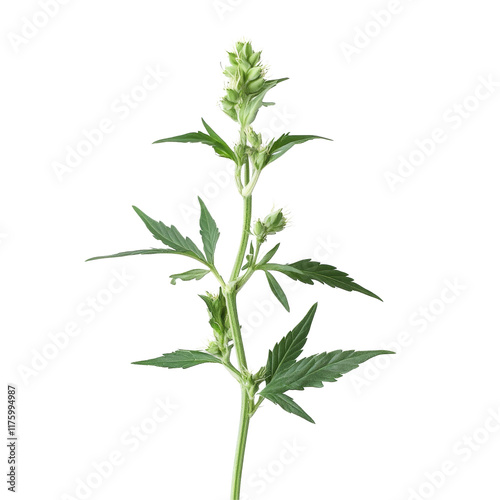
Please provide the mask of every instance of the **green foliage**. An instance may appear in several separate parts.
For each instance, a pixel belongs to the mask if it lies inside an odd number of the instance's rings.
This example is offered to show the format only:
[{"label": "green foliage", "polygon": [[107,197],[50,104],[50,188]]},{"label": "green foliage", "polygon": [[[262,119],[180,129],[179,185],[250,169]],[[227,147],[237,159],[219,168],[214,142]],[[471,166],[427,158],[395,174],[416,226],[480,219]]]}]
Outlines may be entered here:
[{"label": "green foliage", "polygon": [[103,256],[99,256],[87,259],[86,262],[91,261],[103,259],[123,257],[127,256],[138,255],[162,254],[177,254],[180,253],[174,250],[164,249],[146,249],[142,250],[128,251]]},{"label": "green foliage", "polygon": [[211,215],[202,199],[198,197],[201,209],[200,220],[200,232],[202,239],[207,260],[210,264],[214,264],[214,256],[217,242],[219,238],[220,234],[214,219]]},{"label": "green foliage", "polygon": [[268,159],[266,165],[274,161],[280,157],[284,154],[295,145],[300,144],[315,139],[321,139],[331,141],[331,139],[319,136],[311,135],[290,135],[288,132],[276,140],[272,142],[269,152]]},{"label": "green foliage", "polygon": [[278,282],[270,272],[265,271],[266,276],[270,287],[273,293],[286,310],[290,313],[290,307],[286,295],[281,287]]},{"label": "green foliage", "polygon": [[234,151],[210,128],[206,122],[202,119],[203,124],[209,135],[200,131],[158,140],[152,144],[171,142],[169,143],[202,143],[211,146],[219,156],[230,159],[235,162],[237,161]]},{"label": "green foliage", "polygon": [[[317,135],[294,135],[286,133],[265,143],[261,133],[253,129],[252,125],[261,109],[274,104],[264,101],[265,95],[279,83],[288,79],[267,79],[267,67],[262,64],[260,51],[255,51],[249,41],[237,42],[233,51],[228,53],[229,63],[223,71],[228,78],[221,104],[223,111],[239,124],[239,140],[232,148],[202,119],[205,132],[200,131],[162,139],[154,143],[200,143],[210,146],[216,154],[234,162],[235,184],[243,199],[243,225],[240,243],[229,279],[225,281],[215,265],[215,253],[220,234],[218,226],[200,197],[200,218],[199,222],[203,251],[188,237],[183,236],[175,227],[153,219],[137,208],[133,207],[150,232],[167,247],[122,252],[88,259],[93,260],[138,255],[163,254],[178,254],[192,258],[205,265],[208,269],[194,269],[170,276],[172,285],[178,281],[200,280],[211,272],[221,286],[216,294],[200,295],[206,306],[213,337],[208,340],[206,350],[178,350],[159,357],[133,363],[168,368],[187,368],[206,363],[222,364],[239,383],[242,391],[242,411],[231,500],[240,499],[241,476],[249,421],[265,398],[288,412],[313,423],[313,419],[286,393],[293,390],[302,390],[308,387],[322,387],[325,382],[333,382],[373,357],[391,353],[387,351],[334,351],[317,354],[299,359],[305,345],[318,305],[314,304],[301,321],[269,351],[266,365],[253,374],[248,368],[238,313],[236,296],[258,269],[264,272],[272,292],[288,312],[290,307],[285,293],[272,272],[280,272],[293,280],[308,284],[317,282],[348,291],[355,291],[379,299],[375,294],[357,284],[345,273],[332,266],[306,259],[289,264],[270,263],[279,249],[279,242],[261,258],[259,252],[267,237],[285,230],[288,222],[282,210],[275,210],[263,219],[257,219],[252,228],[252,194],[265,167],[282,156],[294,146],[316,139],[331,140]],[[232,354],[236,355],[236,367],[232,361]],[[167,317],[176,311],[166,312]]]},{"label": "green foliage", "polygon": [[167,246],[173,249],[177,253],[190,256],[199,260],[205,261],[205,257],[201,251],[191,239],[183,237],[179,232],[175,226],[166,226],[162,221],[156,221],[148,216],[138,208],[134,206],[133,208],[138,215],[142,219],[146,226],[156,239],[160,240]]},{"label": "green foliage", "polygon": [[306,413],[290,396],[286,394],[277,393],[275,394],[271,393],[263,396],[270,401],[278,405],[283,409],[288,412],[296,415],[312,423],[315,423],[311,416]]},{"label": "green foliage", "polygon": [[194,270],[187,271],[183,273],[178,274],[174,274],[170,276],[172,285],[175,285],[177,280],[179,279],[183,281],[198,280],[202,279],[205,276],[211,272],[207,269],[192,269]]},{"label": "green foliage", "polygon": [[131,364],[156,366],[166,368],[181,368],[186,369],[200,364],[209,363],[221,363],[221,360],[207,352],[194,350],[178,350],[174,352],[164,354],[160,357],[142,361],[134,362]]},{"label": "green foliage", "polygon": [[279,248],[280,244],[278,243],[268,252],[264,255],[265,256],[259,261],[258,266],[261,266],[268,263],[274,256],[277,252]]},{"label": "green foliage", "polygon": [[356,291],[382,301],[382,299],[370,291],[354,282],[354,280],[345,273],[332,266],[313,261],[310,259],[305,259],[294,263],[285,265],[275,264],[267,264],[259,266],[260,269],[267,271],[273,270],[281,272],[290,278],[306,284],[314,284],[314,281],[327,285],[333,288],[339,288],[348,291]]},{"label": "green foliage", "polygon": [[317,302],[310,309],[300,323],[292,330],[278,343],[274,347],[269,353],[266,368],[266,384],[269,385],[275,375],[287,369],[298,357],[301,353],[306,341],[313,320],[317,310]]},{"label": "green foliage", "polygon": [[274,375],[268,385],[262,390],[260,394],[265,397],[270,394],[284,393],[290,390],[302,390],[307,387],[322,388],[324,382],[334,382],[339,379],[342,375],[356,368],[362,363],[376,356],[387,354],[393,354],[393,352],[383,350],[373,351],[344,351],[339,350],[331,352],[326,352],[307,357],[291,364]]}]

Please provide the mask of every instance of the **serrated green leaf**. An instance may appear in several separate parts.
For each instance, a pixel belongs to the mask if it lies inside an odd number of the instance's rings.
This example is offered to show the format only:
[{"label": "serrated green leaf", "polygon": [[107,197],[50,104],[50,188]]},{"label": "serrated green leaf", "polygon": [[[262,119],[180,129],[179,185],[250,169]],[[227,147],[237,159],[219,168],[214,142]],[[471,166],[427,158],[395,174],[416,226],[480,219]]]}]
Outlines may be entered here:
[{"label": "serrated green leaf", "polygon": [[274,347],[272,351],[269,351],[266,369],[266,384],[269,384],[276,374],[287,369],[299,357],[306,342],[309,331],[317,309],[317,302],[310,309],[302,320],[278,343]]},{"label": "serrated green leaf", "polygon": [[273,162],[284,154],[295,145],[304,143],[310,140],[317,139],[321,139],[331,141],[331,139],[319,136],[311,135],[291,135],[288,133],[281,135],[276,141],[274,141],[270,150],[269,158],[266,164]]},{"label": "serrated green leaf", "polygon": [[312,284],[316,281],[334,288],[336,287],[348,291],[356,291],[379,300],[383,300],[372,292],[354,282],[354,280],[345,273],[332,266],[313,261],[310,259],[305,259],[294,263],[286,265],[286,267],[275,264],[267,264],[263,269],[280,271],[292,279],[300,281],[306,284]]},{"label": "serrated green leaf", "polygon": [[278,271],[283,273],[290,277],[288,273],[295,275],[302,274],[300,270],[296,268],[291,265],[287,265],[272,263],[268,263],[261,265],[260,262],[256,269],[267,271]]},{"label": "serrated green leaf", "polygon": [[133,208],[156,239],[162,241],[165,245],[170,247],[180,253],[194,257],[203,262],[206,262],[205,256],[192,240],[181,235],[175,226],[166,226],[162,221],[156,221],[148,216],[137,207],[133,206]]},{"label": "serrated green leaf", "polygon": [[280,244],[278,242],[278,244],[274,246],[271,250],[264,255],[260,261],[259,260],[258,266],[261,266],[268,263],[273,256],[275,255],[279,248]]},{"label": "serrated green leaf", "polygon": [[188,368],[205,363],[221,363],[220,359],[204,351],[190,350],[178,350],[171,353],[167,353],[160,357],[148,360],[135,362],[131,364],[157,366],[167,368]]},{"label": "serrated green leaf", "polygon": [[210,272],[210,270],[202,269],[192,269],[194,270],[187,271],[183,273],[178,274],[174,274],[170,276],[172,285],[175,285],[177,280],[179,279],[183,281],[198,280],[202,279],[205,276]]},{"label": "serrated green leaf", "polygon": [[338,350],[336,351],[323,353],[304,358],[290,365],[285,369],[275,374],[270,382],[260,393],[264,396],[271,394],[282,393],[292,390],[302,390],[307,387],[322,388],[324,382],[334,382],[339,379],[342,375],[356,368],[362,363],[378,355],[393,354],[392,352],[380,350],[376,351],[344,351]]},{"label": "serrated green leaf", "polygon": [[153,249],[148,249],[131,251],[127,251],[103,256],[99,256],[87,259],[86,262],[95,260],[122,257],[136,255],[161,254],[183,254],[174,250],[166,249],[155,249],[151,248]]},{"label": "serrated green leaf", "polygon": [[209,134],[208,135],[200,131],[167,138],[156,141],[152,144],[169,142],[174,143],[202,143],[211,146],[219,156],[230,159],[236,162],[237,160],[235,153],[206,123],[202,118],[203,123]]},{"label": "serrated green leaf", "polygon": [[289,396],[285,394],[268,394],[264,396],[264,397],[275,404],[281,406],[284,410],[288,412],[296,415],[312,423],[315,423],[313,419]]},{"label": "serrated green leaf", "polygon": [[214,264],[214,256],[216,247],[220,234],[215,221],[208,210],[205,204],[199,196],[198,198],[201,207],[200,220],[200,233],[201,235],[205,253],[207,259],[210,264]]},{"label": "serrated green leaf", "polygon": [[277,281],[271,273],[267,271],[265,271],[266,276],[270,287],[273,293],[278,300],[289,313],[290,311],[290,307],[286,295],[281,287]]}]

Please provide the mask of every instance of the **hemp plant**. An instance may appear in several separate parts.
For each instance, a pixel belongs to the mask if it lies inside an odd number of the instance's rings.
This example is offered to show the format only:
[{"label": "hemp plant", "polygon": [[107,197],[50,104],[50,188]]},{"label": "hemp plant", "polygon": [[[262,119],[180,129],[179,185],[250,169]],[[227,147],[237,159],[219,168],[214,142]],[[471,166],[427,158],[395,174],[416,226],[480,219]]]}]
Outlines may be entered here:
[{"label": "hemp plant", "polygon": [[232,148],[202,119],[205,130],[159,140],[154,143],[201,143],[212,147],[217,155],[233,162],[235,183],[243,201],[243,222],[240,242],[230,276],[225,280],[215,265],[215,253],[220,229],[200,197],[200,231],[203,250],[191,239],[182,235],[175,226],[169,226],[148,216],[137,207],[133,207],[148,229],[165,247],[131,251],[93,258],[89,260],[148,254],[178,254],[194,260],[203,267],[171,275],[171,283],[175,285],[177,280],[199,280],[211,273],[221,286],[215,292],[200,296],[208,310],[209,324],[213,331],[213,337],[204,350],[181,349],[152,359],[133,363],[168,368],[189,368],[206,363],[218,364],[226,368],[241,387],[241,412],[230,499],[239,500],[245,450],[250,421],[265,399],[285,410],[314,424],[313,419],[289,395],[289,391],[301,391],[308,387],[321,388],[324,382],[333,382],[371,358],[392,352],[379,350],[367,351],[339,350],[301,357],[317,307],[313,305],[299,324],[269,351],[266,363],[254,373],[248,367],[237,307],[237,295],[255,273],[264,273],[271,291],[286,310],[290,311],[288,300],[274,274],[280,273],[290,279],[311,285],[316,282],[347,291],[355,291],[380,300],[378,296],[356,283],[345,273],[332,266],[307,259],[285,264],[278,263],[273,260],[279,249],[279,242],[261,257],[261,251],[268,239],[286,228],[288,220],[281,208],[252,223],[252,195],[263,171],[294,146],[315,139],[326,139],[315,135],[298,135],[284,134],[267,142],[251,127],[260,109],[275,104],[264,101],[266,94],[277,85],[288,78],[266,79],[266,70],[261,61],[261,52],[254,51],[250,42],[238,42],[229,56],[229,65],[223,70],[228,80],[221,106],[224,112],[239,125],[239,141]]}]

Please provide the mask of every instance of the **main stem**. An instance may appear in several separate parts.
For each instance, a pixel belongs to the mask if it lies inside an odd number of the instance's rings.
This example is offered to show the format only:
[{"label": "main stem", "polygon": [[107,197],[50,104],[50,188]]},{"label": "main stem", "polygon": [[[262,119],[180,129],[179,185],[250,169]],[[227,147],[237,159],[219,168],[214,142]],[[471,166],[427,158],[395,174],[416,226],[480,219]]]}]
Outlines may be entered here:
[{"label": "main stem", "polygon": [[[241,239],[235,262],[228,285],[226,289],[226,300],[236,354],[240,370],[244,378],[247,371],[247,364],[238,316],[236,298],[236,281],[240,273],[249,239],[252,208],[252,201],[251,196],[246,196],[244,200],[243,226]],[[231,493],[231,500],[239,500],[240,498],[242,473],[251,411],[251,401],[243,377],[241,392],[241,408],[240,423],[234,465]]]}]

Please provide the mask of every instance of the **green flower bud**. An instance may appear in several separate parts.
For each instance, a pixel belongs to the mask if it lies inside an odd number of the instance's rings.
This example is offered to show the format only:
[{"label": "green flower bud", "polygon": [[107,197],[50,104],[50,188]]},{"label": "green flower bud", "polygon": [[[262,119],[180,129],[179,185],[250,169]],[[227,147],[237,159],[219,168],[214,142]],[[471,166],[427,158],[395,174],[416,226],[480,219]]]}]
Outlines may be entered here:
[{"label": "green flower bud", "polygon": [[228,52],[229,60],[232,65],[236,66],[237,64],[237,56],[236,54],[232,52]]},{"label": "green flower bud", "polygon": [[267,230],[267,234],[272,235],[283,230],[286,226],[287,221],[281,209],[279,209],[266,216],[263,222]]},{"label": "green flower bud", "polygon": [[[261,170],[266,164],[268,157],[268,153],[264,150],[256,152],[252,157],[252,160],[257,170]],[[266,224],[267,227],[267,225],[264,220],[265,225]]]},{"label": "green flower bud", "polygon": [[256,221],[253,227],[253,232],[256,237],[259,237],[264,235],[265,233],[265,228],[260,219]]},{"label": "green flower bud", "polygon": [[262,77],[249,83],[247,87],[248,93],[256,93],[262,89],[264,82],[264,77],[263,79]]},{"label": "green flower bud", "polygon": [[239,99],[239,95],[238,92],[232,89],[227,89],[227,99],[234,103],[237,103]]},{"label": "green flower bud", "polygon": [[245,44],[244,42],[237,42],[236,45],[236,49],[239,55],[240,53],[240,56],[244,48]]},{"label": "green flower bud", "polygon": [[247,42],[245,45],[245,55],[247,59],[251,57],[254,54],[253,49],[250,42]]},{"label": "green flower bud", "polygon": [[239,66],[244,73],[247,73],[251,68],[250,64],[247,62],[243,60],[241,62],[240,60]]},{"label": "green flower bud", "polygon": [[250,56],[248,60],[251,66],[256,66],[260,59],[261,53],[261,51],[257,52],[255,52]]},{"label": "green flower bud", "polygon": [[257,134],[254,130],[250,128],[247,133],[247,137],[249,142],[254,148],[259,149],[262,143],[262,138],[261,134]]},{"label": "green flower bud", "polygon": [[230,78],[235,78],[237,75],[237,68],[233,66],[226,66],[224,71],[224,75],[228,76]]},{"label": "green flower bud", "polygon": [[208,346],[206,350],[209,353],[216,356],[222,356],[222,353],[217,343],[213,341],[211,341]]},{"label": "green flower bud", "polygon": [[260,77],[262,71],[260,67],[254,67],[250,69],[247,74],[247,81],[252,81]]}]

